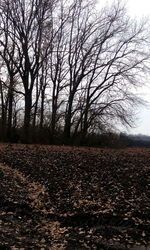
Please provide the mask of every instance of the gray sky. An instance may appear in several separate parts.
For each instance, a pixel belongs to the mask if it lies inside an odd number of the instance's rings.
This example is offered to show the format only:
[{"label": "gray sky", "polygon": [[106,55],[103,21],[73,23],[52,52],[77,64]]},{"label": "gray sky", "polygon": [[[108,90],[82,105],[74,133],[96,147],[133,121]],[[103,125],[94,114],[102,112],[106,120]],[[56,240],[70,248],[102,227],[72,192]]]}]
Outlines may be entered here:
[{"label": "gray sky", "polygon": [[[143,89],[139,89],[139,95],[148,102],[149,102],[149,105],[147,107],[143,108],[143,107],[139,109],[138,115],[137,117],[138,119],[136,123],[136,128],[130,129],[126,131],[127,130],[123,130],[126,132],[136,134],[141,134],[150,135],[150,83],[148,80],[147,82],[147,86],[142,88]],[[146,17],[150,17],[150,0],[127,0],[126,3],[128,14],[133,18],[140,19],[146,16]],[[98,0],[99,4],[97,5],[101,7],[107,3],[110,4],[114,1],[112,0]]]},{"label": "gray sky", "polygon": [[128,0],[127,3],[128,8],[129,12],[129,13],[131,16],[135,16],[139,18],[140,17],[147,15],[148,17],[150,14],[150,1],[148,0]]}]

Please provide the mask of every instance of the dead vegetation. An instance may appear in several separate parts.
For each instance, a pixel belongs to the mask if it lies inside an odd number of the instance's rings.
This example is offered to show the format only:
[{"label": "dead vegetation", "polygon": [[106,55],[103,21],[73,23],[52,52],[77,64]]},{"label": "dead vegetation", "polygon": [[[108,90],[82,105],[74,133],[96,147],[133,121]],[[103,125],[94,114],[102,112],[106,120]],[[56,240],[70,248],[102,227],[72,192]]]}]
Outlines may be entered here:
[{"label": "dead vegetation", "polygon": [[126,249],[136,245],[150,245],[150,210],[149,189],[150,181],[149,177],[150,167],[150,149],[137,149],[117,150],[63,147],[12,145],[1,145],[0,150],[0,235],[1,249],[31,248],[50,249]]}]

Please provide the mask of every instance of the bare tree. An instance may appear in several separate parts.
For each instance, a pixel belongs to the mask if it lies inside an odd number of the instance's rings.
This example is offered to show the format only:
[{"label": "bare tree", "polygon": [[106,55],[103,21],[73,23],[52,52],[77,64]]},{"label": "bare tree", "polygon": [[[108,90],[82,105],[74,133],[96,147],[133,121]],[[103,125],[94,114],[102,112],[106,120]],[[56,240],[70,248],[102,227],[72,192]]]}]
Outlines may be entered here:
[{"label": "bare tree", "polygon": [[8,94],[7,90],[4,85],[2,80],[0,78],[0,95],[1,101],[0,105],[1,111],[1,118],[0,116],[1,120],[0,122],[1,128],[1,138],[4,142],[6,139],[6,126],[7,122],[6,124],[7,118],[8,102]]},{"label": "bare tree", "polygon": [[[32,93],[37,75],[43,61],[46,56],[49,45],[45,50],[42,49],[44,41],[43,32],[44,32],[45,25],[47,29],[47,19],[49,19],[49,15],[51,14],[52,2],[47,0],[39,1],[34,0],[24,1],[15,0],[17,1],[2,0],[1,4],[1,10],[3,22],[5,23],[7,18],[8,26],[7,30],[3,26],[4,33],[8,33],[10,38],[16,46],[16,50],[13,55],[10,55],[8,48],[8,46],[6,50],[10,57],[10,59],[15,66],[22,81],[24,89],[25,105],[24,127],[26,140],[28,141],[30,124],[32,104]],[[5,45],[2,38],[1,42],[0,40],[1,45]],[[17,53],[19,56],[17,61],[15,55]]]},{"label": "bare tree", "polygon": [[1,58],[3,61],[3,69],[5,64],[5,66],[7,70],[6,74],[8,74],[7,84],[3,82],[4,83],[8,90],[8,117],[6,122],[7,124],[7,136],[8,140],[11,140],[12,121],[13,111],[13,104],[15,85],[15,77],[17,73],[17,71],[13,62],[11,59],[14,55],[16,47],[15,42],[16,38],[15,37],[15,31],[14,29],[13,39],[14,40],[10,39],[9,34],[9,17],[8,19],[9,14],[7,11],[5,22],[4,22],[3,17],[1,21],[2,21],[0,30],[1,36],[1,47],[0,54]]},{"label": "bare tree", "polygon": [[56,132],[57,123],[58,123],[60,117],[59,114],[59,110],[64,103],[65,90],[68,85],[69,85],[67,76],[69,72],[68,66],[66,60],[69,53],[68,48],[68,37],[66,37],[66,32],[65,32],[67,28],[69,18],[69,14],[66,10],[64,4],[63,6],[63,2],[59,1],[57,7],[56,11],[55,18],[53,18],[53,36],[51,53],[49,59],[49,66],[52,94],[51,92],[52,102],[52,111],[50,129],[51,127],[51,140],[55,139],[53,138]]},{"label": "bare tree", "polygon": [[[70,76],[69,77],[70,84],[69,89],[69,94],[66,112],[64,133],[66,137],[70,137],[71,129],[75,126],[74,121],[76,120],[76,132],[81,126],[82,137],[86,136],[89,127],[93,124],[94,118],[101,117],[105,114],[107,118],[112,115],[113,119],[118,118],[124,123],[130,123],[128,119],[130,116],[129,108],[134,105],[138,104],[139,99],[132,93],[133,87],[140,85],[144,70],[146,70],[146,65],[149,59],[149,54],[146,50],[147,43],[146,24],[145,22],[138,24],[129,19],[124,8],[119,3],[110,7],[110,9],[104,9],[99,15],[91,16],[92,15],[89,11],[89,5],[85,4],[84,1],[76,1],[72,8],[70,23],[70,30],[68,64]],[[80,92],[84,92],[84,96],[82,106],[78,97]],[[80,117],[74,120],[73,116]],[[79,108],[81,112],[79,116]]]},{"label": "bare tree", "polygon": [[142,101],[134,93],[134,88],[143,84],[143,77],[148,70],[149,53],[147,49],[148,41],[146,22],[142,22],[138,23],[127,16],[125,7],[119,1],[99,11],[96,10],[96,1],[86,0],[55,1],[49,0],[1,0],[0,5],[0,56],[5,69],[10,77],[7,83],[1,79],[1,111],[4,122],[7,120],[10,131],[14,120],[13,118],[19,109],[13,109],[18,101],[22,107],[22,97],[24,97],[24,137],[28,143],[31,122],[33,129],[38,128],[42,131],[46,125],[51,135],[52,141],[59,130],[63,134],[64,142],[69,141],[80,134],[81,138],[81,143],[83,143],[88,133],[102,129],[113,123],[121,123],[131,125],[133,113],[133,107],[137,107]]}]

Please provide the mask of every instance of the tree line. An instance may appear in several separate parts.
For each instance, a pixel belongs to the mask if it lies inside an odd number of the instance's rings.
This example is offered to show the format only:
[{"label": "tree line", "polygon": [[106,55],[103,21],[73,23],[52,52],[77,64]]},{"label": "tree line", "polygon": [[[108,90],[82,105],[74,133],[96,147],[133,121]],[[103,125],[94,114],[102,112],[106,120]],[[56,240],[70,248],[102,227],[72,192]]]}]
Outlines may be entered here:
[{"label": "tree line", "polygon": [[69,143],[77,141],[81,144],[84,144],[88,135],[109,130],[117,124],[132,125],[135,109],[142,101],[135,93],[136,88],[143,85],[145,75],[148,71],[148,63],[149,59],[148,46],[149,41],[146,21],[137,22],[128,16],[124,5],[117,2],[109,6],[104,7],[98,10],[96,6],[96,1],[85,0],[0,0],[0,7],[0,127],[0,139],[4,141],[20,140],[27,143],[36,142],[56,143],[59,139],[61,143]]}]

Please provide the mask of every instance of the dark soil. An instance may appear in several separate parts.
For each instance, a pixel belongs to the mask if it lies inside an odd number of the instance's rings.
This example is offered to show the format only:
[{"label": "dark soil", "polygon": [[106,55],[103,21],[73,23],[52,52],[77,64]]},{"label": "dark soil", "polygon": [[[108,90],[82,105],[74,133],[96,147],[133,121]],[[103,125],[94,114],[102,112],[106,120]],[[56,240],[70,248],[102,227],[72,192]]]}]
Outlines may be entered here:
[{"label": "dark soil", "polygon": [[149,191],[150,185],[150,149],[105,150],[101,149],[63,147],[14,145],[1,145],[0,152],[0,249],[65,249],[69,250],[78,249],[126,249],[138,246],[144,247],[150,245],[150,195]]}]

